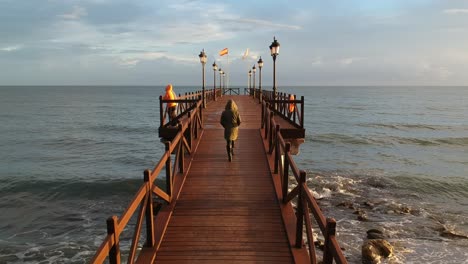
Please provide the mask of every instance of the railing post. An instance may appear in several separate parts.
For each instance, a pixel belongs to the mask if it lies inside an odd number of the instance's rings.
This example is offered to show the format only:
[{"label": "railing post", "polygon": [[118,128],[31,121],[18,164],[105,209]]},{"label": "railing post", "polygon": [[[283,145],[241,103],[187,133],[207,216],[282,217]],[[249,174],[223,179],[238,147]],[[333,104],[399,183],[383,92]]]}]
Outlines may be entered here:
[{"label": "railing post", "polygon": [[147,240],[145,246],[148,247],[153,247],[154,245],[155,238],[154,237],[154,226],[153,209],[153,205],[152,190],[151,185],[152,187],[152,182],[150,182],[150,179],[151,171],[147,169],[147,170],[144,171],[144,181],[147,187],[147,190],[146,195],[148,200],[147,201],[146,209],[145,213],[146,221],[146,234]]},{"label": "railing post", "polygon": [[106,224],[107,222],[107,234],[109,235],[113,235],[114,241],[114,245],[110,248],[109,255],[109,263],[112,264],[120,264],[121,262],[120,255],[119,238],[116,233],[116,230],[118,226],[118,219],[115,215],[107,219]]},{"label": "railing post", "polygon": [[161,127],[165,124],[163,123],[164,121],[164,114],[163,109],[162,96],[159,96],[159,100],[160,112],[160,127]]},{"label": "railing post", "polygon": [[172,193],[172,179],[171,181],[172,175],[171,156],[170,147],[171,143],[170,141],[166,141],[165,144],[165,150],[167,154],[168,152],[168,157],[166,163],[166,192],[169,196],[171,199]]},{"label": "railing post", "polygon": [[332,264],[333,260],[333,256],[331,250],[331,237],[336,235],[336,223],[335,219],[331,218],[327,218],[326,229],[326,231],[324,235],[325,237],[323,257],[323,263],[326,264]]},{"label": "railing post", "polygon": [[284,168],[282,186],[283,203],[285,203],[287,198],[287,194],[289,181],[289,161],[288,157],[290,150],[291,145],[290,143],[286,143],[285,152]]},{"label": "railing post", "polygon": [[300,124],[301,128],[304,128],[304,96],[301,96],[301,111]]},{"label": "railing post", "polygon": [[267,105],[264,104],[261,104],[261,129],[265,128],[264,127],[264,121],[265,123],[264,117],[265,109],[263,108]]},{"label": "railing post", "polygon": [[303,231],[304,209],[302,204],[303,202],[303,191],[304,193],[303,187],[303,183],[305,183],[306,179],[306,175],[305,171],[301,170],[300,173],[300,180],[298,184],[299,186],[299,192],[297,200],[297,210],[296,241],[296,248],[302,248],[303,243],[303,239],[302,235]]},{"label": "railing post", "polygon": [[269,153],[272,154],[273,148],[273,132],[274,134],[273,128],[274,130],[273,123],[273,119],[274,113],[272,112],[270,113],[269,132]]},{"label": "railing post", "polygon": [[280,125],[276,125],[275,138],[275,143],[274,141],[275,147],[275,160],[274,169],[274,173],[277,174],[279,170],[280,150],[281,150],[279,138],[280,134]]},{"label": "railing post", "polygon": [[187,137],[188,144],[191,150],[192,148],[193,132],[193,128],[192,111],[188,112],[188,119],[189,121],[187,131],[188,129],[188,133],[186,132],[188,135],[188,139]]},{"label": "railing post", "polygon": [[[180,138],[182,139],[178,142],[180,143],[178,152],[179,151],[178,155],[179,161],[179,172],[183,174],[184,172],[184,150],[185,146],[183,140],[183,138]],[[182,125],[179,125],[179,133],[181,133],[182,129]]]}]

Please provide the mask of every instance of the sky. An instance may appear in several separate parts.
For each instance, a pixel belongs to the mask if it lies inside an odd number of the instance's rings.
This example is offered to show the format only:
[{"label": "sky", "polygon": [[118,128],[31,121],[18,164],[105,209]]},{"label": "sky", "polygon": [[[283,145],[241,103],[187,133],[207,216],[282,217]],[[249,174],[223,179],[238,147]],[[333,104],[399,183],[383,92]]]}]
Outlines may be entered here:
[{"label": "sky", "polygon": [[[277,86],[349,85],[468,85],[468,0],[297,0],[257,1],[153,0],[0,0],[0,85],[162,85],[166,84],[202,86],[203,69],[198,56],[203,49],[209,58],[205,67],[206,87],[212,86],[214,77],[219,83],[219,75],[215,75],[211,65],[215,62],[227,73],[230,86],[246,86],[248,81],[248,72],[256,63],[260,55],[264,63],[262,74],[262,86],[271,86],[273,81],[273,62],[269,48],[275,36],[281,46],[276,61]],[[224,47],[229,49],[229,56],[217,55]],[[258,86],[259,72],[257,66],[256,81]],[[248,48],[248,57],[242,58]]]}]

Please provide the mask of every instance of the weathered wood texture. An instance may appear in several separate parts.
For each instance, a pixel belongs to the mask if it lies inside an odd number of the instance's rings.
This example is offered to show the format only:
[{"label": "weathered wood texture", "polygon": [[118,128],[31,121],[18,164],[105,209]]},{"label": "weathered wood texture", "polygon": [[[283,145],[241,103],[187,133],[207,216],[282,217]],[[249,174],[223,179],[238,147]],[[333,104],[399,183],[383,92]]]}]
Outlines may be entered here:
[{"label": "weathered wood texture", "polygon": [[[249,96],[224,96],[220,100],[210,103],[204,114],[205,129],[179,198],[176,205],[161,245],[156,256],[156,263],[293,263],[290,246],[283,222],[260,132],[260,107]],[[226,143],[223,137],[223,129],[219,123],[219,119],[225,104],[229,98],[235,98],[242,120],[238,139],[235,146],[233,162],[227,162]]]}]

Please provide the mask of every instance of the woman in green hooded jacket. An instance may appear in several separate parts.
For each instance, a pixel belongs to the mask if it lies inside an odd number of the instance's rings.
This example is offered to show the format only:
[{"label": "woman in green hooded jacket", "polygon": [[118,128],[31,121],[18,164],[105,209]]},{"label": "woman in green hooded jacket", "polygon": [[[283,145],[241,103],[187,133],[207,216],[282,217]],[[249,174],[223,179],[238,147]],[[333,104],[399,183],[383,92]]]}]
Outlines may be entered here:
[{"label": "woman in green hooded jacket", "polygon": [[232,155],[234,155],[234,142],[238,136],[238,128],[241,123],[241,119],[236,103],[231,99],[226,103],[225,109],[222,113],[220,121],[221,124],[224,128],[224,137],[227,143],[226,148],[228,156],[228,160],[232,162]]}]

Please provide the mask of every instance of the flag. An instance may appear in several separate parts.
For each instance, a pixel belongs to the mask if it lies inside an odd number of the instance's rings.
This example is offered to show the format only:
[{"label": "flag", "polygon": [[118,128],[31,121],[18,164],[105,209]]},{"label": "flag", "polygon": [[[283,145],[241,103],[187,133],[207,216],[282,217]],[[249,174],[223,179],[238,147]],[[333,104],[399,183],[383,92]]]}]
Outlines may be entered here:
[{"label": "flag", "polygon": [[243,56],[242,57],[243,60],[247,58],[249,53],[249,48],[247,48]]},{"label": "flag", "polygon": [[225,48],[219,52],[219,56],[222,56],[228,54],[228,48]]}]

